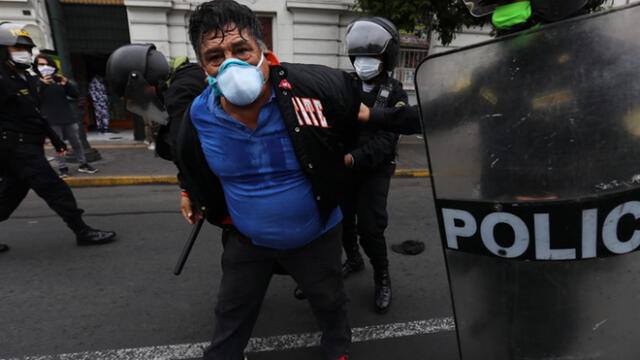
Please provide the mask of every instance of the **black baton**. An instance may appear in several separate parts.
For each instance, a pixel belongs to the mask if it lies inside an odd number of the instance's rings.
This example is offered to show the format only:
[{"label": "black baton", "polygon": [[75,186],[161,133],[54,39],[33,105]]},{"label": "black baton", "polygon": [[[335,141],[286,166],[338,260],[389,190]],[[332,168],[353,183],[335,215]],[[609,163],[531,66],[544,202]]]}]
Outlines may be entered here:
[{"label": "black baton", "polygon": [[174,269],[174,275],[180,275],[197,237],[200,231],[203,224],[204,218],[202,218],[193,226],[190,234],[188,239],[184,246],[183,250]]}]

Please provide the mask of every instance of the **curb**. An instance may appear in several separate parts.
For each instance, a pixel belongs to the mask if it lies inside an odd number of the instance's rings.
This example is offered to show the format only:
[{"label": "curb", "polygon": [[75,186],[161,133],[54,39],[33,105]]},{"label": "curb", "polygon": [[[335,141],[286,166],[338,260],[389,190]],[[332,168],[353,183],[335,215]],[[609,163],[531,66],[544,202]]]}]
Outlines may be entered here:
[{"label": "curb", "polygon": [[[69,177],[62,179],[71,187],[95,187],[116,186],[139,185],[173,185],[178,184],[177,176],[171,175],[163,175],[145,176],[142,175],[138,176],[93,176]],[[429,171],[418,169],[414,170],[408,169],[397,169],[394,174],[395,177],[429,177],[430,175]]]},{"label": "curb", "polygon": [[177,176],[173,175],[171,176],[108,176],[74,177],[63,178],[70,187],[94,187],[113,186],[136,185],[167,184],[178,184]]},{"label": "curb", "polygon": [[430,173],[428,170],[424,169],[396,169],[394,173],[395,178],[396,177],[430,177]]}]

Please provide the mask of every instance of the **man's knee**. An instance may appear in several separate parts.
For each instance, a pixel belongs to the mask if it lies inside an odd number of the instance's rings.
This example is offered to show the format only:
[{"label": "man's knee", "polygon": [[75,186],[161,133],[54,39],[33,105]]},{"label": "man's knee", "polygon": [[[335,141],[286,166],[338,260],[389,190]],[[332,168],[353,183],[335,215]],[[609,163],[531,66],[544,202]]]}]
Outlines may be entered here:
[{"label": "man's knee", "polygon": [[363,241],[377,241],[384,240],[384,233],[388,223],[386,219],[372,219],[369,221],[365,221],[361,223],[358,223],[358,234],[362,242]]},{"label": "man's knee", "polygon": [[312,303],[313,307],[319,310],[331,312],[345,307],[348,300],[343,286],[339,285],[338,282],[341,281],[341,272],[336,276],[339,277],[332,286],[326,286],[326,284],[318,285],[312,285],[304,287],[301,287],[311,303]]}]

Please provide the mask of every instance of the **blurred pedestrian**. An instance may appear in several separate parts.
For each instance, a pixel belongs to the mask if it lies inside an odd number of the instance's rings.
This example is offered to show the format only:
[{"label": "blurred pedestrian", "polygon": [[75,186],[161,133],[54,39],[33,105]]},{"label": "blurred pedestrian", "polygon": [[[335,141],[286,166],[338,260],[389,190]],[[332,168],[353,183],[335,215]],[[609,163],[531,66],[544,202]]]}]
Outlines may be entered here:
[{"label": "blurred pedestrian", "polygon": [[109,103],[109,99],[105,83],[103,77],[99,74],[95,74],[89,84],[88,91],[93,104],[95,118],[97,129],[100,133],[104,134],[113,132],[109,127],[110,120]]},{"label": "blurred pedestrian", "polygon": [[[8,219],[26,196],[29,190],[33,189],[66,223],[75,234],[77,245],[98,245],[114,241],[116,233],[93,229],[84,222],[82,216],[83,210],[77,207],[76,201],[68,185],[56,173],[45,158],[43,145],[46,137],[50,139],[57,152],[62,156],[66,151],[66,145],[58,136],[41,114],[38,87],[39,79],[26,71],[33,63],[31,52],[34,44],[29,33],[24,30],[21,25],[3,22],[0,26],[0,155],[0,218],[0,222]],[[9,248],[2,244],[0,251],[5,251]]]},{"label": "blurred pedestrian", "polygon": [[[87,163],[83,145],[80,139],[80,129],[79,125],[71,111],[68,98],[78,98],[78,92],[76,88],[64,75],[60,73],[56,63],[50,56],[41,54],[35,57],[35,71],[40,77],[40,89],[41,107],[42,113],[58,136],[62,139],[66,139],[70,142],[79,164],[78,172],[93,174],[99,171]],[[64,178],[69,175],[69,169],[67,165],[65,156],[57,156],[57,163],[60,176]]]},{"label": "blurred pedestrian", "polygon": [[155,151],[155,143],[156,127],[151,117],[143,117],[144,122],[144,126],[145,138],[144,142],[147,146],[147,150]]}]

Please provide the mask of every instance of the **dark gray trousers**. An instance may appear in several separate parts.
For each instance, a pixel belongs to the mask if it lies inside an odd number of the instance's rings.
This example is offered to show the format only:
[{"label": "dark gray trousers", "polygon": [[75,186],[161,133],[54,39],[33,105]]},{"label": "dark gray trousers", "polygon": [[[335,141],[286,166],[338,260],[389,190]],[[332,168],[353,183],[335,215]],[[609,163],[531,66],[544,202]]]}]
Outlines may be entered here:
[{"label": "dark gray trousers", "polygon": [[30,189],[34,190],[36,194],[45,200],[49,207],[55,211],[66,223],[70,229],[77,233],[87,228],[82,218],[83,210],[78,207],[74,196],[66,182],[59,178],[46,159],[42,145],[30,144],[21,144],[9,147],[0,146],[1,155],[0,156],[0,222],[8,219],[25,197]]},{"label": "dark gray trousers", "polygon": [[278,250],[253,245],[249,239],[235,230],[225,230],[224,237],[225,244],[222,260],[223,274],[218,294],[218,303],[215,310],[216,320],[214,336],[211,344],[205,351],[204,360],[243,360],[243,352],[249,340],[275,266],[280,265],[292,276],[307,297],[322,333],[321,346],[327,360],[336,360],[346,354],[351,341],[351,330],[347,319],[346,306],[347,300],[341,275],[341,225],[338,225],[320,237],[303,247],[289,250]]},{"label": "dark gray trousers", "polygon": [[353,174],[352,179],[353,183],[348,195],[341,205],[344,217],[343,224],[343,244],[347,259],[352,259],[359,254],[358,242],[368,257],[374,268],[386,269],[388,264],[386,239],[384,234],[388,224],[387,201],[391,178],[395,170],[395,164],[389,164],[386,166],[373,170]]},{"label": "dark gray trousers", "polygon": [[[53,129],[61,139],[67,139],[70,143],[73,149],[74,154],[77,159],[79,164],[82,165],[87,163],[83,146],[81,142],[79,133],[80,129],[78,123],[69,123],[71,124],[57,125],[53,125],[51,126]],[[56,156],[58,165],[58,168],[66,168],[67,166],[66,161],[64,156]]]}]

